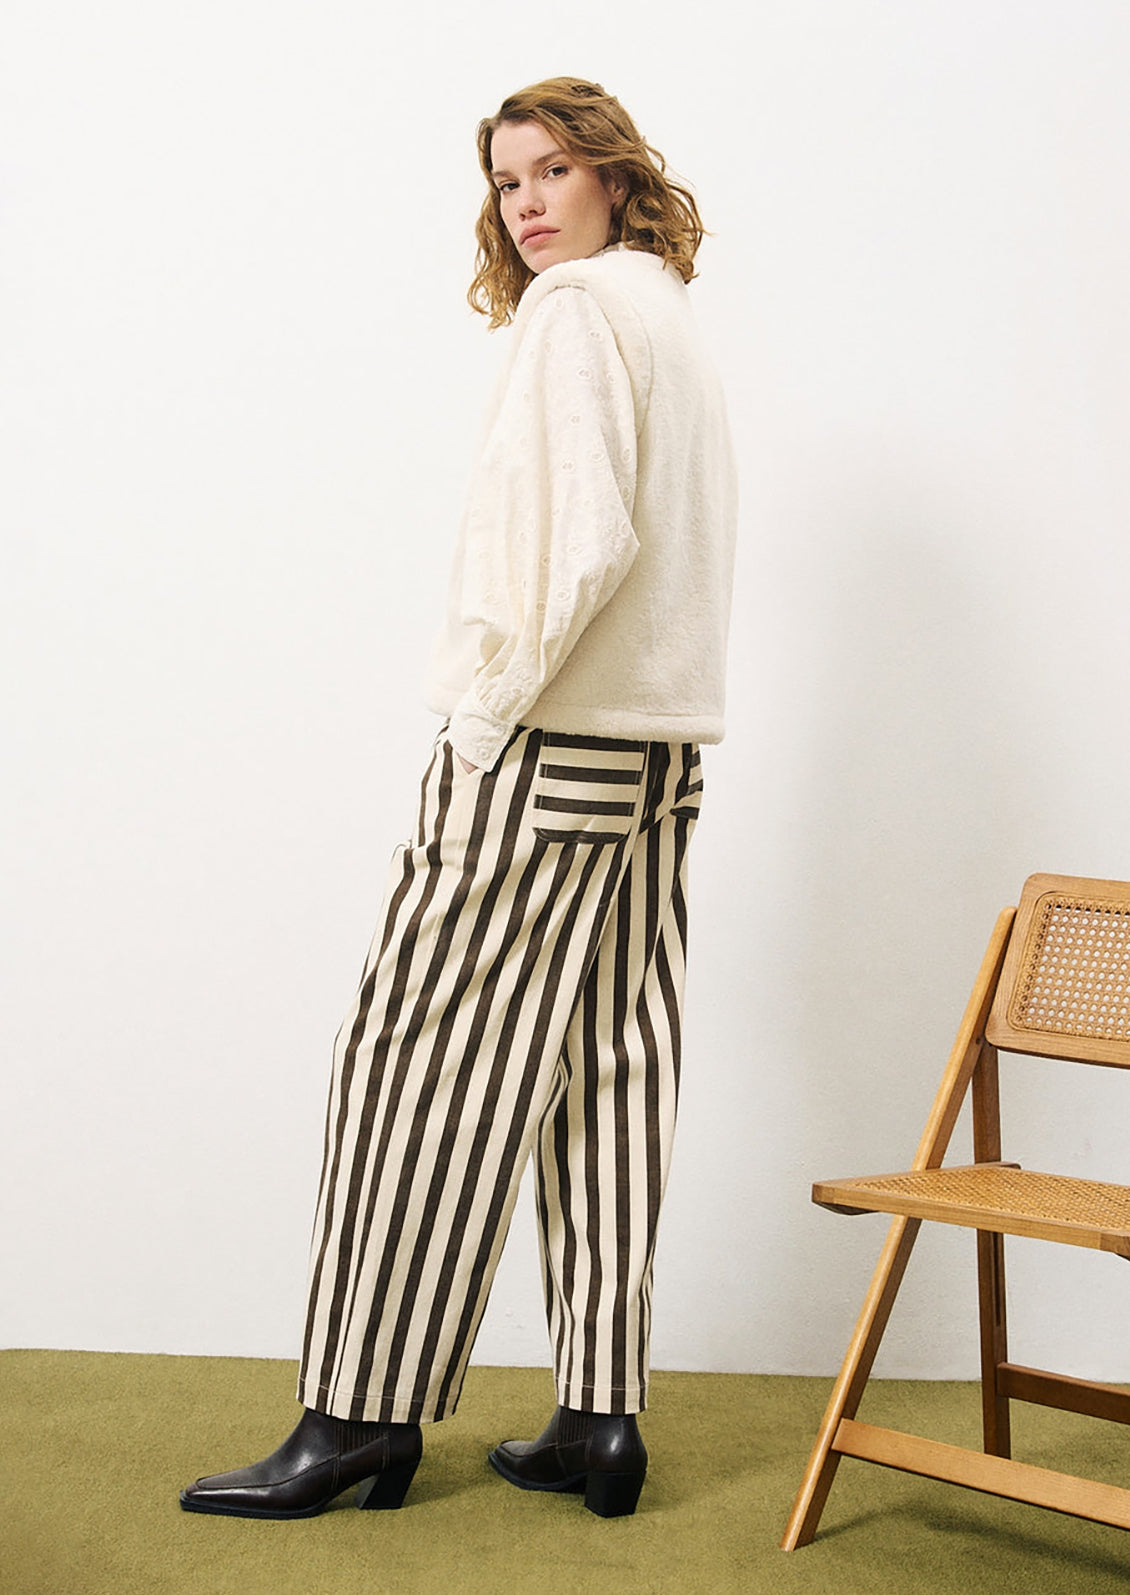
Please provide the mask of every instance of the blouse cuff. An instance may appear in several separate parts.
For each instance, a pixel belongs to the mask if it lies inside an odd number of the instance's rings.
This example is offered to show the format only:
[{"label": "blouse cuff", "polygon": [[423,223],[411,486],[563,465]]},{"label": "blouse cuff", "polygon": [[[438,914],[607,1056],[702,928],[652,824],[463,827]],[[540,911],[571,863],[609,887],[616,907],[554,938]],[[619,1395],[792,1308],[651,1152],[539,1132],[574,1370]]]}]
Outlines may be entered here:
[{"label": "blouse cuff", "polygon": [[452,714],[447,731],[447,739],[456,753],[480,769],[489,769],[495,764],[515,730],[515,726],[500,720],[490,714],[468,694]]}]

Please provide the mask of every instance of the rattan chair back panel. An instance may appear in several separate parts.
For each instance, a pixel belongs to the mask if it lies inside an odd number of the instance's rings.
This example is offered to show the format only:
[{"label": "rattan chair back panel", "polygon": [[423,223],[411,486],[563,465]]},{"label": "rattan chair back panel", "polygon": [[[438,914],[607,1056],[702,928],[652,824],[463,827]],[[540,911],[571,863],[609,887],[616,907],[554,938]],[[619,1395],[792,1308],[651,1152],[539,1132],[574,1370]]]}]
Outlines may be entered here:
[{"label": "rattan chair back panel", "polygon": [[986,1032],[990,1041],[1004,1050],[1130,1068],[1130,887],[1128,883],[1036,874],[1025,884],[1009,949]]}]

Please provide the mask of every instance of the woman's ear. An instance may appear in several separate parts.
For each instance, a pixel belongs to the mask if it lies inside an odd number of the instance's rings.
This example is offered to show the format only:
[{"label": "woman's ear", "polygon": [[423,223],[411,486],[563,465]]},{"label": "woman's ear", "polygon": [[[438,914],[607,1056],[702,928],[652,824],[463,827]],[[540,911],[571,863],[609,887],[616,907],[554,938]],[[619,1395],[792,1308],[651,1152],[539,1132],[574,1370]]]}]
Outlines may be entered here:
[{"label": "woman's ear", "polygon": [[622,179],[614,169],[604,177],[604,185],[616,211],[620,208],[627,196],[628,190],[626,183]]}]

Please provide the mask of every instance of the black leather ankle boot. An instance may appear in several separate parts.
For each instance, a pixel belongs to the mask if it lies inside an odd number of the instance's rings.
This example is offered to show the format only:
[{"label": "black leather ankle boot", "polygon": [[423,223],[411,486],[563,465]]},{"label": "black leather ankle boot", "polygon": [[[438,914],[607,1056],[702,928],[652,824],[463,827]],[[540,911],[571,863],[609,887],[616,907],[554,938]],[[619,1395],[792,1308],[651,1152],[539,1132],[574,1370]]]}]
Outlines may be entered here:
[{"label": "black leather ankle boot", "polygon": [[318,1514],[341,1492],[362,1482],[356,1503],[360,1508],[393,1509],[401,1507],[423,1450],[419,1425],[346,1421],[306,1408],[296,1428],[276,1451],[259,1463],[227,1473],[203,1477],[180,1493],[181,1507],[187,1511],[248,1517],[286,1519]]},{"label": "black leather ankle boot", "polygon": [[584,1492],[587,1509],[604,1518],[634,1513],[646,1473],[647,1453],[634,1415],[604,1415],[558,1407],[545,1430],[534,1442],[504,1441],[489,1454],[489,1461],[498,1473],[518,1488],[541,1491]]}]

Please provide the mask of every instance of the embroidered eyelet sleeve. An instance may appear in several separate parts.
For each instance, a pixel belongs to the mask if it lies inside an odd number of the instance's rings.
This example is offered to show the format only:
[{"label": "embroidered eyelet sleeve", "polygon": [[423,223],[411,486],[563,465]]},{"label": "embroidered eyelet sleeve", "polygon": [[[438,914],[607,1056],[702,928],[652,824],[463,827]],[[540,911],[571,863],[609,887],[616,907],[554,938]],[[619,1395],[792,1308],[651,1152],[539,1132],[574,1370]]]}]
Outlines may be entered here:
[{"label": "embroidered eyelet sleeve", "polygon": [[466,519],[461,618],[479,637],[479,656],[473,681],[451,716],[448,737],[456,751],[474,765],[489,767],[592,620],[622,581],[639,549],[631,521],[638,461],[632,388],[608,321],[591,293],[579,286],[564,285],[547,294],[526,324],[471,490]]}]

